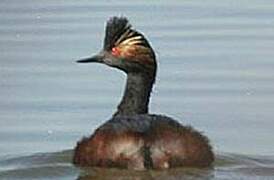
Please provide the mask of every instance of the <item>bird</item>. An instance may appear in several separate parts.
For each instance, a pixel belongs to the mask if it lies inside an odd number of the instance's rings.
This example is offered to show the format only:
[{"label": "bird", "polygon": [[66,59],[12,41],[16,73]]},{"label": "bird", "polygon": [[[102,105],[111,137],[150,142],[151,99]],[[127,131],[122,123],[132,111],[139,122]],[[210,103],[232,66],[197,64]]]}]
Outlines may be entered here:
[{"label": "bird", "polygon": [[184,167],[213,167],[214,157],[213,149],[207,137],[200,132],[188,125],[183,125],[179,122],[165,115],[149,114],[149,106],[150,96],[156,78],[157,66],[156,55],[151,45],[142,32],[135,30],[125,16],[115,16],[108,19],[106,24],[104,42],[102,50],[96,55],[78,60],[77,63],[100,63],[121,70],[126,76],[126,84],[123,96],[114,114],[109,119],[96,129],[90,137],[83,137],[75,146],[73,158],[73,162],[76,166],[85,167],[118,168],[124,169],[139,170],[158,169],[156,170]]}]

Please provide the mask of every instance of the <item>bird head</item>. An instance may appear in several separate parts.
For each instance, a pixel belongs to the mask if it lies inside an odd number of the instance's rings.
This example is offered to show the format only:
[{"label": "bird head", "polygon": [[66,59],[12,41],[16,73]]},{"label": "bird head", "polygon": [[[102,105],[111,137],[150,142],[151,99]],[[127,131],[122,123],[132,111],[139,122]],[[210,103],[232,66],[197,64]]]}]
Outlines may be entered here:
[{"label": "bird head", "polygon": [[120,69],[127,73],[130,72],[144,72],[148,73],[153,72],[155,75],[157,65],[156,62],[155,54],[152,48],[149,43],[146,39],[143,34],[133,29],[131,25],[125,17],[111,17],[107,22],[105,32],[104,45],[102,50],[97,54],[91,57],[83,59],[76,61],[79,63],[85,63],[94,62],[106,64],[106,65]]}]

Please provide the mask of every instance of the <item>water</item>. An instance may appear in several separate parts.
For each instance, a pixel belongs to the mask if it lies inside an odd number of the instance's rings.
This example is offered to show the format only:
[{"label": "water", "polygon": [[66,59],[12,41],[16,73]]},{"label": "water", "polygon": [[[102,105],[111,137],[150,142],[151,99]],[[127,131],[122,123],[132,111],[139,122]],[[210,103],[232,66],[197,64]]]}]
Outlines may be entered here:
[{"label": "water", "polygon": [[[77,179],[101,179],[109,177],[136,179],[247,179],[274,179],[274,143],[273,138],[274,118],[274,61],[274,3],[270,1],[246,1],[242,0],[218,1],[140,1],[136,2],[120,1],[33,1],[27,0],[23,3],[18,0],[10,1],[2,0],[0,4],[0,78],[0,179]],[[148,37],[157,53],[159,68],[156,85],[152,96],[150,108],[153,113],[166,114],[185,124],[189,124],[203,132],[210,138],[217,156],[214,169],[179,169],[161,172],[155,171],[139,172],[99,169],[85,170],[76,168],[70,163],[73,146],[82,136],[91,134],[93,130],[110,117],[121,97],[125,78],[121,72],[102,65],[79,65],[74,62],[81,57],[90,55],[100,50],[104,33],[104,23],[112,15],[126,15],[134,26]]]}]

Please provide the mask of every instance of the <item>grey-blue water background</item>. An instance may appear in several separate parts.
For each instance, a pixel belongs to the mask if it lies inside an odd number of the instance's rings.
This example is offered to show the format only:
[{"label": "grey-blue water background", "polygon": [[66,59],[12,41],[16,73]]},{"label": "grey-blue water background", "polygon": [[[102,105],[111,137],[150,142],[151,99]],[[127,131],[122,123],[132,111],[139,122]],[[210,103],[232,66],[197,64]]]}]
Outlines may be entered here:
[{"label": "grey-blue water background", "polygon": [[[157,80],[151,100],[150,112],[168,115],[203,132],[209,137],[218,155],[214,170],[193,170],[162,174],[158,176],[170,179],[185,177],[192,178],[227,179],[274,178],[274,139],[274,17],[274,1],[253,1],[238,0],[188,1],[75,1],[71,0],[63,1],[44,0],[38,1],[1,0],[0,5],[0,154],[0,179],[75,179],[81,172],[70,163],[71,151],[76,143],[82,136],[91,134],[93,130],[109,118],[114,111],[122,95],[126,76],[122,73],[102,65],[79,65],[75,63],[78,58],[96,53],[102,46],[105,21],[112,15],[126,15],[133,25],[147,36],[156,51],[159,65]],[[158,172],[140,174],[139,179],[156,178]],[[117,176],[135,177],[135,173],[111,173]],[[98,171],[95,177],[101,177]]]}]

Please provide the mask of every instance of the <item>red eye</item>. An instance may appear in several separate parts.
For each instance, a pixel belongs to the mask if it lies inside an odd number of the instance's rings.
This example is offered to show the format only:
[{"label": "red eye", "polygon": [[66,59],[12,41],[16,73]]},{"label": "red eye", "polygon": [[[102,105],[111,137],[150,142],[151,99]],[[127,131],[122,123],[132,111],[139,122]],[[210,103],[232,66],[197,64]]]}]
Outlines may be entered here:
[{"label": "red eye", "polygon": [[113,47],[111,51],[114,56],[116,56],[120,55],[120,50],[118,49],[119,48]]}]

